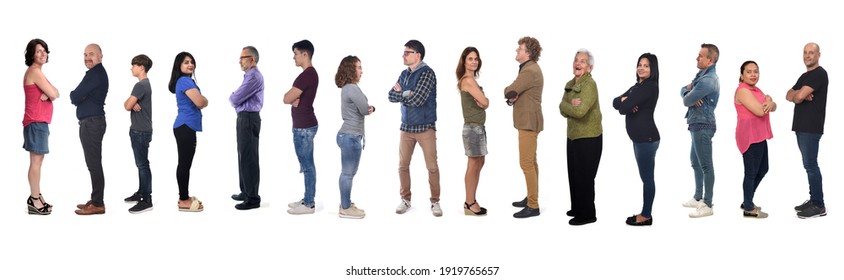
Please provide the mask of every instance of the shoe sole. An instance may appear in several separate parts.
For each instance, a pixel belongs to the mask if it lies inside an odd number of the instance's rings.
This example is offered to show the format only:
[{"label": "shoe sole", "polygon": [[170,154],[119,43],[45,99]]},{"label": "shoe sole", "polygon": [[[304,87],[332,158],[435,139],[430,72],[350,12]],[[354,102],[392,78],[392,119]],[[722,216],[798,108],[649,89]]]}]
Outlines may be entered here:
[{"label": "shoe sole", "polygon": [[465,209],[464,207],[464,215],[469,216],[485,216],[486,214],[487,213],[481,214],[476,213],[469,209]]},{"label": "shoe sole", "polygon": [[138,214],[146,212],[153,210],[153,207],[150,207],[142,210],[136,211],[129,210],[129,213],[134,214]]},{"label": "shoe sole", "polygon": [[340,213],[339,212],[339,216],[340,218],[355,219],[361,219],[365,217],[365,215],[361,216],[348,215]]},{"label": "shoe sole", "polygon": [[803,217],[805,216],[796,215],[801,219],[808,219],[822,217],[827,215],[827,213],[820,213],[822,214],[811,215],[813,216],[809,216]]},{"label": "shoe sole", "polygon": [[403,214],[407,212],[410,208],[409,206],[408,208],[406,208],[403,210],[396,209],[396,214]]},{"label": "shoe sole", "polygon": [[714,213],[710,213],[710,214],[703,215],[699,215],[689,214],[689,217],[692,218],[699,218],[708,217],[714,215]]}]

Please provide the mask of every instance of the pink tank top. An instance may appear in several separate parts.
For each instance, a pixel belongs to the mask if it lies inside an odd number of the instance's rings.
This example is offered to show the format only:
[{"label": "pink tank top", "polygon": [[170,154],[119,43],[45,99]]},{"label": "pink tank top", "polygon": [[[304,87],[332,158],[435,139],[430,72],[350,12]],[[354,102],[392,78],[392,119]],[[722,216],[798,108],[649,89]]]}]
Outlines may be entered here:
[{"label": "pink tank top", "polygon": [[25,103],[25,110],[23,118],[23,126],[26,126],[34,122],[40,122],[51,123],[53,111],[53,103],[51,100],[41,101],[40,98],[43,93],[40,88],[38,88],[36,84],[31,84],[29,85],[24,85]]},{"label": "pink tank top", "polygon": [[[737,113],[736,138],[736,142],[739,150],[742,154],[745,153],[751,144],[758,143],[773,138],[770,121],[769,114],[767,114],[762,117],[758,117],[742,105],[734,103]],[[765,103],[765,96],[758,87],[752,87],[744,83],[739,83],[736,93],[743,88],[750,90],[754,97],[761,103]]]}]

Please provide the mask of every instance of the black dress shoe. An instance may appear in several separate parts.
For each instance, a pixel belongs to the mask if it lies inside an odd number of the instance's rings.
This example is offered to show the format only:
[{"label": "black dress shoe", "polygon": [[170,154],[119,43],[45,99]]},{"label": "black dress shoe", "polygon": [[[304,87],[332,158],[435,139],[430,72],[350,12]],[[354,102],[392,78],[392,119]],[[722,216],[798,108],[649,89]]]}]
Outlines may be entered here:
[{"label": "black dress shoe", "polygon": [[234,200],[237,201],[245,201],[246,199],[246,195],[243,193],[239,193],[238,194],[234,194],[230,197]]},{"label": "black dress shoe", "polygon": [[573,210],[568,210],[566,213],[566,215],[570,217],[574,217],[575,215]]},{"label": "black dress shoe", "polygon": [[650,218],[644,221],[640,222],[636,222],[636,216],[638,215],[634,215],[632,216],[627,218],[626,223],[627,225],[634,226],[651,226],[653,222],[653,218]]},{"label": "black dress shoe", "polygon": [[579,218],[573,218],[569,220],[569,224],[574,226],[578,226],[588,224],[593,223],[597,221],[597,218],[594,217],[592,218],[583,219]]},{"label": "black dress shoe", "polygon": [[257,203],[245,201],[235,205],[235,208],[239,210],[247,210],[251,209],[258,208],[260,207],[260,203]]},{"label": "black dress shoe", "polygon": [[540,215],[540,210],[541,209],[537,208],[524,207],[523,209],[518,212],[514,213],[513,216],[515,218],[526,218]]},{"label": "black dress shoe", "polygon": [[520,201],[514,202],[512,204],[513,207],[517,207],[522,208],[527,207],[528,202],[527,201],[527,197],[524,198],[524,199]]}]

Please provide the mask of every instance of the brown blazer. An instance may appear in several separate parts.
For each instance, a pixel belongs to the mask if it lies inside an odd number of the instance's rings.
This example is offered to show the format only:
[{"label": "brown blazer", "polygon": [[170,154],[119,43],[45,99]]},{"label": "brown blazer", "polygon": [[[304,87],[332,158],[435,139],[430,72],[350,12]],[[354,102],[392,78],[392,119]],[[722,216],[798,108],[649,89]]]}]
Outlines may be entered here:
[{"label": "brown blazer", "polygon": [[541,105],[543,87],[544,81],[541,69],[537,63],[531,60],[525,63],[518,75],[511,85],[507,86],[504,90],[505,95],[509,92],[516,92],[519,97],[513,106],[513,124],[516,129],[540,132],[544,129],[544,122]]}]

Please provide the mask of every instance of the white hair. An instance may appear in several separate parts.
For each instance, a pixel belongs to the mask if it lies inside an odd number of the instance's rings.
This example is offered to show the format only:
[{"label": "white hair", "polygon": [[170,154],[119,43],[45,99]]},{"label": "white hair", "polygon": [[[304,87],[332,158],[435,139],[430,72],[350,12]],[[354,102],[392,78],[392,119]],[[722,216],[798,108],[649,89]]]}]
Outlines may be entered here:
[{"label": "white hair", "polygon": [[588,57],[588,65],[591,66],[589,67],[594,66],[595,60],[593,54],[588,50],[584,48],[582,48],[577,51],[576,55],[582,53],[587,55]]}]

